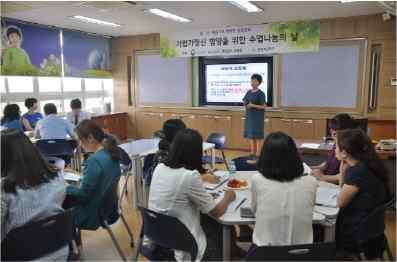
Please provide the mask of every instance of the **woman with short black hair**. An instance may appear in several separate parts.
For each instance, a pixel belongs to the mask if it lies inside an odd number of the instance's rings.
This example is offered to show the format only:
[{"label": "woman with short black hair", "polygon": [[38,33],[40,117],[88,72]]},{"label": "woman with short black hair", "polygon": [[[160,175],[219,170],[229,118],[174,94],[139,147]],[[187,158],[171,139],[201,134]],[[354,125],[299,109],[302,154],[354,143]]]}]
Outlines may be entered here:
[{"label": "woman with short black hair", "polygon": [[[199,170],[202,164],[202,137],[197,131],[190,129],[182,129],[176,135],[170,147],[170,151],[166,162],[157,166],[154,172],[149,195],[149,208],[157,212],[164,213],[178,218],[192,233],[198,245],[198,253],[197,260],[202,260],[207,244],[206,237],[200,224],[200,211],[205,214],[210,213],[213,217],[218,217],[224,214],[228,205],[235,199],[235,193],[232,191],[226,191],[224,197],[220,202],[216,203],[213,198],[206,190],[201,180]],[[175,251],[175,258],[180,261],[189,259],[188,253],[180,251]]]},{"label": "woman with short black hair", "polygon": [[258,172],[252,177],[252,209],[256,216],[256,221],[253,236],[253,244],[258,246],[273,245],[289,245],[310,243],[313,241],[312,216],[315,200],[317,186],[317,182],[315,178],[311,176],[303,176],[304,171],[303,164],[294,141],[287,134],[280,132],[276,132],[268,135],[264,142],[258,164]]},{"label": "woman with short black hair", "polygon": [[262,76],[258,74],[253,74],[251,77],[251,83],[252,89],[248,90],[243,99],[243,102],[246,109],[245,120],[244,137],[248,139],[250,143],[250,150],[251,156],[255,160],[258,156],[260,151],[259,148],[261,142],[264,138],[264,118],[266,106],[266,96],[264,92],[258,89],[262,82]]},{"label": "woman with short black hair", "polygon": [[[15,129],[8,129],[1,132],[1,174],[2,178],[1,183],[1,239],[6,238],[8,232],[14,229],[25,225],[32,222],[38,221],[57,214],[63,212],[62,204],[65,198],[65,191],[66,185],[61,173],[46,162],[38,150],[23,133]],[[61,249],[42,258],[42,260],[66,260],[68,253],[68,245]]]}]

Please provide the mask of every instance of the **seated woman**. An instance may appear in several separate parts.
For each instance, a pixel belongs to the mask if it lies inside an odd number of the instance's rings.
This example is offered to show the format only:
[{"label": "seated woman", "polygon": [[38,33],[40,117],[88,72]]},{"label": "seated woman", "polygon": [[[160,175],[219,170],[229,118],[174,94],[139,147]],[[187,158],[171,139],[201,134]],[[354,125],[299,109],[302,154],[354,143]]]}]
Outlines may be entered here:
[{"label": "seated woman", "polygon": [[276,132],[268,135],[264,142],[258,164],[259,173],[255,174],[252,179],[252,209],[256,216],[256,221],[253,234],[253,244],[257,246],[276,245],[287,245],[313,243],[312,217],[318,183],[314,177],[310,176],[304,176],[304,171],[303,164],[293,139],[284,133],[280,132]]},{"label": "seated woman", "polygon": [[19,106],[16,104],[7,104],[4,109],[3,113],[3,117],[1,120],[1,126],[5,127],[6,128],[13,128],[23,132],[24,130],[23,125],[29,125],[29,124],[27,120],[23,118],[21,120],[21,114]]},{"label": "seated woman", "polygon": [[[25,225],[31,222],[41,220],[59,213],[63,212],[62,204],[65,198],[65,190],[66,186],[62,175],[45,161],[37,149],[23,133],[15,129],[8,129],[1,132],[1,174],[2,178],[1,183],[1,228],[2,232],[1,237],[2,240],[7,237],[7,233],[14,229]],[[65,247],[40,259],[44,260],[67,260],[69,249],[66,245]]]},{"label": "seated woman", "polygon": [[67,194],[77,201],[76,214],[75,212],[77,228],[93,230],[97,229],[100,225],[98,214],[103,195],[115,179],[121,175],[119,160],[120,160],[120,152],[115,139],[105,134],[101,128],[92,120],[83,120],[76,128],[76,133],[80,140],[80,144],[85,151],[92,153],[84,163],[83,176],[79,187],[71,186],[67,187]]},{"label": "seated woman", "polygon": [[[312,175],[319,179],[321,181],[323,181],[337,184],[339,181],[339,170],[340,162],[335,155],[335,151],[336,145],[334,145],[332,149],[328,154],[327,161],[318,166],[313,168]],[[333,139],[335,139],[337,131],[341,130],[350,129],[354,128],[354,119],[350,118],[352,117],[346,113],[336,114],[336,116],[330,120],[330,133]]]},{"label": "seated woman", "polygon": [[[340,170],[340,182],[341,190],[336,201],[341,209],[338,218],[337,243],[340,249],[350,250],[354,250],[357,241],[356,236],[357,225],[375,208],[388,200],[389,194],[387,184],[387,171],[380,160],[370,139],[362,130],[356,129],[338,131],[336,141],[336,157],[341,161]],[[378,221],[379,225],[372,225],[376,228],[383,228],[384,221]],[[383,230],[378,233],[383,235]]]},{"label": "seated woman", "polygon": [[[198,170],[202,165],[202,137],[197,131],[190,129],[185,129],[178,132],[171,145],[169,155],[166,162],[158,165],[154,172],[149,195],[149,209],[176,217],[188,228],[196,240],[198,247],[198,253],[197,260],[202,260],[205,252],[207,244],[206,237],[203,230],[200,225],[200,211],[205,214],[209,213],[213,216],[218,217],[224,214],[228,206],[235,198],[235,193],[232,191],[226,191],[222,200],[217,205],[213,198],[205,189],[200,177]],[[175,251],[175,258],[179,261],[189,259],[189,254],[179,251]]]},{"label": "seated woman", "polygon": [[[162,130],[162,137],[160,141],[158,146],[159,148],[154,157],[153,162],[147,176],[145,178],[148,182],[149,185],[155,168],[160,163],[164,163],[167,159],[171,143],[176,135],[180,130],[186,129],[186,125],[182,120],[178,119],[169,119],[164,122]],[[201,175],[201,179],[206,182],[213,183],[217,183],[219,180],[219,178],[211,174],[206,174],[206,170],[201,166],[198,170]]]}]

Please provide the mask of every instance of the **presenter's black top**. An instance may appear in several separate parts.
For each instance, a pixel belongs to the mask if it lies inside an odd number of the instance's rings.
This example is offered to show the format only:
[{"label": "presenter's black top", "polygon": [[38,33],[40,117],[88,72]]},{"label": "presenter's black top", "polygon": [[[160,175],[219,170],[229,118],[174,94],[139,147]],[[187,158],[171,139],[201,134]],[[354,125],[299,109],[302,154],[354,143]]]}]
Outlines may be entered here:
[{"label": "presenter's black top", "polygon": [[[246,117],[245,122],[244,137],[251,139],[264,139],[264,120],[265,110],[263,109],[250,108],[246,108]],[[266,102],[266,96],[262,90],[258,89],[254,91],[251,89],[244,95],[243,101],[245,105],[251,103],[257,105],[264,105]]]}]

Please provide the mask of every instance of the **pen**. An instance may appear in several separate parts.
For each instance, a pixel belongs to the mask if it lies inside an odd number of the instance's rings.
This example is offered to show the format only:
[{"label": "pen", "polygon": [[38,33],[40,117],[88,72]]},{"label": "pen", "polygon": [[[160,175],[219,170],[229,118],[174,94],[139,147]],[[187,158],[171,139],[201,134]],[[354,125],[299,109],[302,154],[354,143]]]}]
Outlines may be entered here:
[{"label": "pen", "polygon": [[235,209],[236,212],[240,206],[248,199],[246,198],[244,198],[237,206]]}]

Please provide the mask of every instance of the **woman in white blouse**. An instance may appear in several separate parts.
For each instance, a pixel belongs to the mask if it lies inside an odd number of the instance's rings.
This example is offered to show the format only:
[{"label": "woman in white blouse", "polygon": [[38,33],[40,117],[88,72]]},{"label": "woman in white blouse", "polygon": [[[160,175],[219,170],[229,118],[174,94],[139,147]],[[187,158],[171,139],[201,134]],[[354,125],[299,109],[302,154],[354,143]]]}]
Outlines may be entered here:
[{"label": "woman in white blouse", "polygon": [[313,210],[315,203],[316,190],[318,185],[316,179],[311,176],[303,176],[304,171],[303,164],[293,139],[284,133],[280,132],[276,132],[268,135],[264,143],[258,163],[258,167],[259,173],[255,174],[252,181],[252,208],[256,216],[256,222],[253,234],[253,244],[258,246],[275,245],[288,245],[309,243],[313,242],[312,217]]},{"label": "woman in white blouse", "polygon": [[[197,242],[198,248],[197,261],[202,260],[207,244],[206,237],[200,224],[200,212],[207,214],[208,213],[215,217],[218,217],[224,214],[228,206],[235,198],[235,193],[232,191],[226,191],[223,198],[220,202],[216,203],[211,195],[206,191],[198,171],[201,167],[202,163],[202,137],[197,131],[190,129],[183,129],[177,133],[171,145],[167,161],[158,165],[154,171],[150,189],[148,208],[152,210],[178,218],[190,231]],[[175,257],[177,261],[184,261],[190,259],[190,255],[185,252],[179,251],[175,251]]]}]

